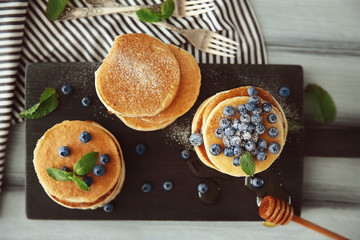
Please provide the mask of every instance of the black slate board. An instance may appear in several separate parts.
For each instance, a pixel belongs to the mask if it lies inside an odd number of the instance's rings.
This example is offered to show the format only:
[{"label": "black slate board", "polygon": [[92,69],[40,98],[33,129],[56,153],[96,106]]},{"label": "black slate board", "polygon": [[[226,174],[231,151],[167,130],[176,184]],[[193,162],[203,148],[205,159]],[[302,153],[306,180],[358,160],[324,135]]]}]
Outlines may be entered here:
[{"label": "black slate board", "polygon": [[[47,87],[55,87],[59,93],[61,105],[56,111],[40,120],[26,120],[26,209],[27,217],[31,219],[54,219],[163,220],[200,220],[233,221],[260,221],[255,195],[244,186],[244,178],[229,177],[211,170],[198,163],[194,151],[190,160],[186,162],[180,156],[190,129],[192,117],[200,103],[208,97],[218,92],[245,85],[259,86],[269,91],[282,105],[287,115],[303,124],[303,75],[301,66],[285,65],[248,65],[204,64],[200,65],[202,73],[202,85],[198,100],[191,110],[166,129],[153,132],[139,132],[130,129],[115,117],[109,114],[98,99],[94,87],[94,72],[100,63],[34,63],[28,65],[26,71],[26,104],[27,108],[36,103],[43,90]],[[116,136],[123,149],[126,168],[126,177],[123,189],[114,201],[115,209],[112,213],[105,213],[102,209],[90,210],[73,210],[62,207],[51,200],[46,194],[39,183],[32,164],[33,152],[37,141],[47,129],[64,120],[77,120],[92,120],[101,124]],[[281,172],[284,181],[283,186],[292,197],[292,203],[296,214],[300,214],[301,206],[304,146],[303,130],[290,134],[281,157],[274,163],[270,169],[257,175],[265,178],[270,171]],[[197,185],[209,175],[221,188],[219,200],[215,205],[205,205],[198,199]],[[283,100],[276,91],[282,86],[289,86],[292,96]],[[144,156],[138,156],[135,151],[135,145],[140,142],[146,143],[148,150]],[[62,94],[60,88],[65,82],[73,85],[73,93],[68,96]],[[81,98],[85,96],[89,96],[93,102],[90,108],[81,107]],[[148,193],[141,192],[141,185],[147,181],[152,182],[153,190]],[[174,184],[174,188],[169,192],[162,190],[162,183],[170,179]],[[199,170],[196,176],[193,172],[194,168]]]}]

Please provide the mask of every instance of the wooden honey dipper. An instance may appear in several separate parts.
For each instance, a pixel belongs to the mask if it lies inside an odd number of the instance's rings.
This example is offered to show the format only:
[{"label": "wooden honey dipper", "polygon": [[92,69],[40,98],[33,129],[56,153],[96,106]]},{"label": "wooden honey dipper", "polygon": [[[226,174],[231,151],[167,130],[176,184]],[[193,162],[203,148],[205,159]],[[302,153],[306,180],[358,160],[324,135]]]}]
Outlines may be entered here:
[{"label": "wooden honey dipper", "polygon": [[298,216],[294,215],[294,211],[292,206],[283,200],[281,199],[270,196],[267,196],[263,198],[259,208],[259,215],[265,220],[275,224],[282,225],[287,225],[291,221],[295,222],[308,228],[318,232],[327,236],[333,239],[348,239],[344,237],[326,229],[304,219]]}]

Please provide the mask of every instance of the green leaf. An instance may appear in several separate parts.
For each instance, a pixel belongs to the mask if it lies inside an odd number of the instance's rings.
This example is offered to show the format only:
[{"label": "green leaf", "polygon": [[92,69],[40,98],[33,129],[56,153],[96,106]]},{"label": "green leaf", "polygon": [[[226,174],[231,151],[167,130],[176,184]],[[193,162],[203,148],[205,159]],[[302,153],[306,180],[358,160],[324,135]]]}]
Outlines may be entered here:
[{"label": "green leaf", "polygon": [[46,88],[42,94],[41,95],[39,101],[41,102],[45,100],[51,96],[52,95],[56,93],[56,90],[53,88]]},{"label": "green leaf", "polygon": [[254,158],[250,152],[246,151],[245,152],[241,157],[240,155],[240,162],[242,170],[248,175],[251,176],[253,176],[255,172],[255,162]]},{"label": "green leaf", "polygon": [[47,171],[48,175],[54,179],[60,181],[72,181],[72,173],[70,172],[66,172],[66,171],[54,168],[48,168]]},{"label": "green leaf", "polygon": [[161,13],[162,17],[160,17],[164,20],[167,19],[172,16],[172,13],[173,15],[175,9],[175,5],[173,0],[166,0],[161,6]]},{"label": "green leaf", "polygon": [[59,106],[59,102],[58,95],[55,91],[54,88],[52,92],[51,88],[47,88],[43,93],[40,98],[40,101],[29,109],[24,111],[20,113],[20,116],[27,119],[38,119],[43,117],[47,115],[53,111]]},{"label": "green leaf", "polygon": [[332,98],[326,90],[325,90],[321,87],[315,84],[308,84],[305,89],[305,97],[312,103],[314,107],[316,112],[315,115],[315,120],[321,123],[328,123],[334,121],[334,120],[336,116],[336,107],[334,102]]},{"label": "green leaf", "polygon": [[86,183],[81,179],[77,177],[73,177],[73,180],[77,186],[81,189],[85,191],[88,191],[88,187]]},{"label": "green leaf", "polygon": [[157,11],[152,9],[142,8],[136,12],[137,17],[142,21],[145,22],[156,22],[160,21],[162,17],[161,13],[157,12]]},{"label": "green leaf", "polygon": [[74,172],[78,175],[84,175],[92,171],[94,167],[98,157],[98,152],[90,152],[86,154],[81,158],[81,159],[76,162],[73,168]]},{"label": "green leaf", "polygon": [[46,11],[47,16],[49,20],[53,21],[59,18],[59,17],[65,8],[68,2],[68,0],[49,0],[47,4]]}]

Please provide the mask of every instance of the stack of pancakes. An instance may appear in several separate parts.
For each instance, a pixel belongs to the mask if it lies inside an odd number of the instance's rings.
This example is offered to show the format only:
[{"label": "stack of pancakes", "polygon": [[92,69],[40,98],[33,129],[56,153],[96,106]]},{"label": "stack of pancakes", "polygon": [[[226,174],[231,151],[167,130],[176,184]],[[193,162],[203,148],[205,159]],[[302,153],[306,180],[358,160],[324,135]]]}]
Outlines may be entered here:
[{"label": "stack of pancakes", "polygon": [[[107,130],[97,123],[90,121],[66,121],[57,124],[45,132],[45,133],[38,141],[34,153],[33,163],[40,183],[49,197],[59,204],[67,208],[86,209],[94,209],[102,206],[115,198],[122,188],[125,177],[125,168],[123,156],[121,148],[115,137]],[[110,162],[104,166],[107,172],[102,176],[96,176],[91,172],[86,175],[93,179],[93,183],[88,189],[88,191],[82,190],[72,181],[58,181],[49,176],[47,172],[47,168],[54,168],[59,169],[64,166],[68,168],[72,171],[75,163],[89,152],[98,152],[100,157],[101,154],[108,154],[110,158]],[[66,146],[71,150],[70,155],[64,158],[58,155],[58,149],[62,146]],[[84,131],[91,133],[91,140],[86,143],[82,143],[79,139],[79,134]],[[99,158],[96,163],[99,164]]]},{"label": "stack of pancakes", "polygon": [[[232,158],[227,157],[223,154],[216,156],[212,155],[209,151],[210,144],[219,144],[224,150],[224,144],[222,140],[216,137],[214,133],[219,126],[220,119],[224,118],[223,111],[224,107],[228,106],[232,106],[236,109],[241,104],[246,104],[249,100],[250,97],[247,91],[249,87],[241,87],[218,93],[205,100],[199,107],[194,116],[192,124],[192,133],[202,133],[204,144],[198,146],[194,146],[196,152],[200,160],[207,166],[226,174],[239,177],[248,175],[239,166],[235,166],[231,160]],[[267,113],[263,112],[262,115],[263,120],[262,123],[265,126],[266,130],[264,134],[258,136],[259,139],[265,139],[267,143],[276,142],[280,145],[280,151],[276,154],[271,154],[266,148],[267,158],[263,161],[258,161],[255,156],[255,173],[256,173],[266,170],[279,156],[285,144],[287,133],[287,121],[284,113],[278,102],[266,91],[258,87],[258,96],[261,100],[261,104],[268,101],[272,106],[272,110]],[[270,138],[267,133],[267,130],[271,127],[275,127],[280,131],[276,138]],[[273,125],[266,121],[268,115],[272,113],[276,114],[277,120]],[[228,119],[240,118],[240,113],[236,110],[235,115]]]},{"label": "stack of pancakes", "polygon": [[164,128],[172,123],[179,117],[186,113],[194,104],[200,91],[201,77],[199,66],[193,56],[188,52],[170,44],[165,44],[156,38],[140,33],[138,34],[125,34],[116,38],[108,54],[95,74],[95,83],[97,95],[108,110],[113,113],[128,126],[134,129],[144,131],[151,131]]}]

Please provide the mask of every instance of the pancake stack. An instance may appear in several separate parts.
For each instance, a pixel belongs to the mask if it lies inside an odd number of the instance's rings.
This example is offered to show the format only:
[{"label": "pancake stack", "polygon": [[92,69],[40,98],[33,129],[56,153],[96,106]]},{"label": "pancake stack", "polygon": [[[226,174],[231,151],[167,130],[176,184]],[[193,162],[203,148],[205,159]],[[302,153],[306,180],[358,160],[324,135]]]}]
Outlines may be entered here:
[{"label": "pancake stack", "polygon": [[95,84],[98,97],[109,111],[117,116],[123,123],[131,128],[142,131],[151,131],[164,128],[172,123],[179,117],[186,113],[193,105],[196,101],[200,90],[201,78],[200,70],[196,61],[192,55],[186,51],[170,44],[166,44],[155,38],[148,35],[139,33],[140,34],[125,34],[116,38],[108,54],[95,74]]},{"label": "pancake stack", "polygon": [[192,137],[199,138],[190,139],[200,160],[207,166],[229,175],[239,177],[248,175],[243,170],[239,161],[244,153],[248,152],[252,154],[255,162],[255,173],[266,170],[279,156],[284,146],[287,135],[287,121],[284,113],[278,102],[264,89],[246,86],[247,87],[241,87],[218,93],[205,100],[199,107],[194,116],[192,124]]},{"label": "pancake stack", "polygon": [[[114,199],[119,193],[123,185],[125,177],[125,168],[123,156],[121,148],[115,137],[107,130],[97,123],[90,121],[66,121],[57,124],[45,132],[45,133],[38,141],[34,153],[33,163],[40,183],[49,197],[59,204],[67,208],[84,209],[94,209],[102,206]],[[65,171],[69,173],[74,172],[74,166],[76,162],[89,152],[98,152],[98,158],[95,163],[104,167],[105,172],[102,176],[98,176],[91,171],[85,176],[74,175],[80,179],[91,178],[92,182],[87,191],[80,188],[72,181],[61,181],[53,179],[47,172],[49,168],[56,169],[66,169]],[[101,154],[106,154],[109,158],[106,164],[98,162]],[[61,155],[58,150],[64,147],[69,149],[68,156]],[[89,134],[85,142],[78,137],[85,132]]]}]

